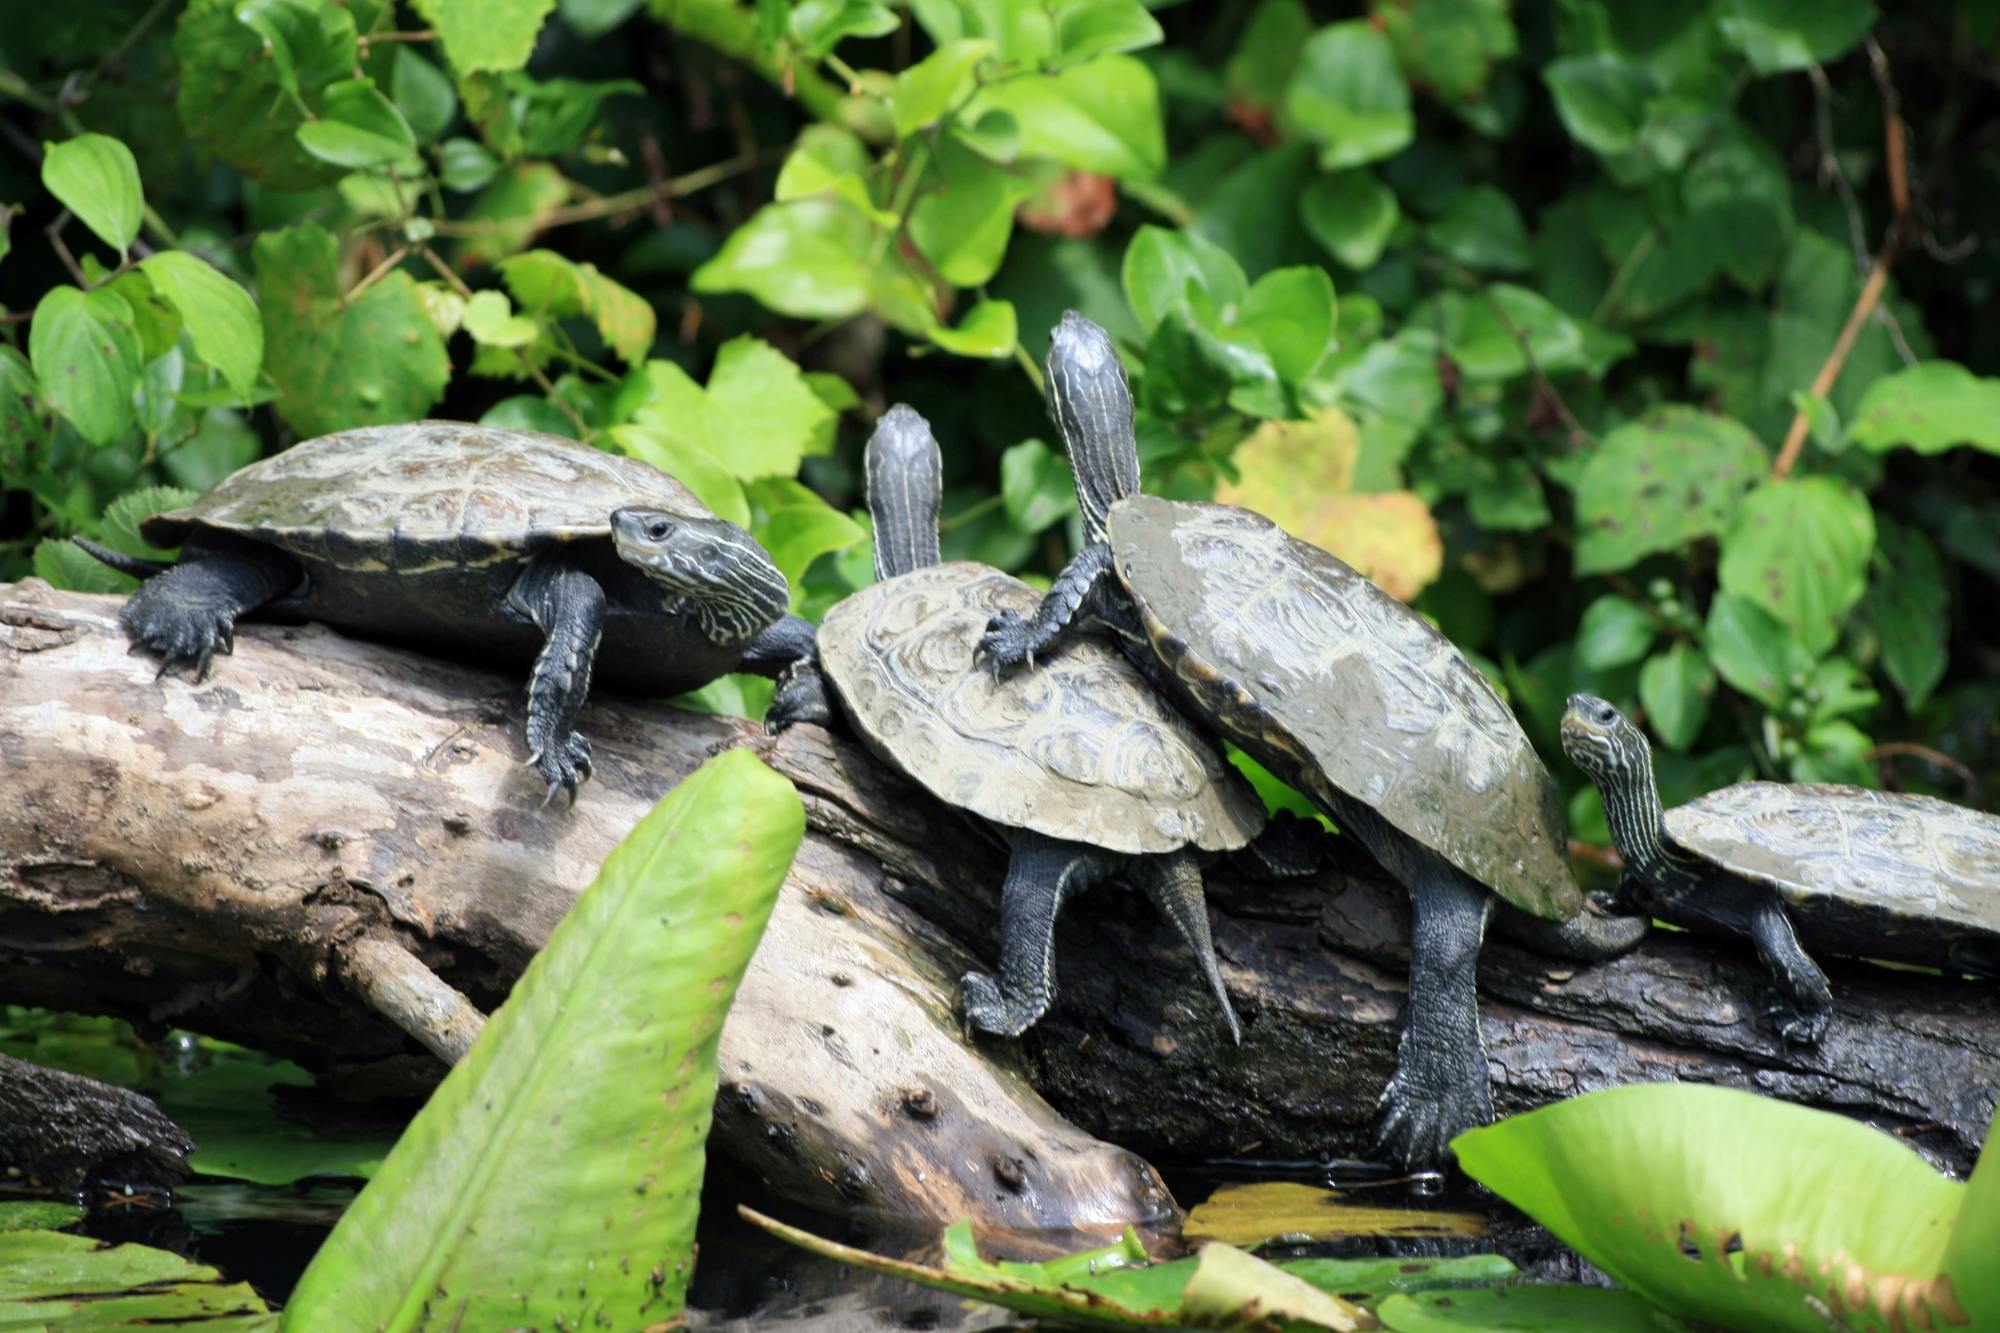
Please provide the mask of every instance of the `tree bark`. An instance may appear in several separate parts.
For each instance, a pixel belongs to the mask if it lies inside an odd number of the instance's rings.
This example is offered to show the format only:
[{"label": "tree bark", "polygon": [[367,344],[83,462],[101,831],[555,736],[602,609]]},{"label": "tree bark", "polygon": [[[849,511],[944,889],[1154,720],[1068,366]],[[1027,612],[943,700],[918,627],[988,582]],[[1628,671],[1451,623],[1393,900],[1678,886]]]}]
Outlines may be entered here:
[{"label": "tree bark", "polygon": [[[1399,1032],[1406,922],[1403,892],[1363,862],[1278,886],[1211,874],[1217,943],[1247,1037],[1232,1047],[1186,953],[1136,894],[1100,889],[1068,909],[1059,934],[1057,1009],[1020,1042],[964,1038],[954,1011],[958,976],[992,958],[1001,854],[850,742],[806,726],[772,742],[753,724],[597,696],[583,719],[598,765],[575,810],[544,809],[520,739],[520,681],[306,628],[247,626],[206,684],[153,680],[151,662],[126,656],[114,599],[57,593],[33,581],[0,588],[0,748],[14,791],[0,806],[0,999],[185,1026],[287,1055],[338,1088],[420,1088],[439,1075],[438,1055],[462,1049],[611,846],[672,782],[720,747],[749,744],[795,782],[807,802],[810,830],[724,1035],[715,1143],[787,1197],[812,1206],[1064,1229],[1170,1216],[1173,1202],[1136,1150],[1157,1158],[1364,1156]],[[1820,1049],[1783,1050],[1758,1008],[1773,996],[1748,948],[1662,932],[1626,958],[1595,968],[1543,959],[1495,939],[1481,964],[1489,1061],[1503,1113],[1618,1082],[1676,1077],[1756,1088],[1905,1129],[1945,1165],[1965,1168],[1985,1132],[2000,1076],[2000,1009],[1992,989],[1858,965],[1832,968],[1840,1007]]]},{"label": "tree bark", "polygon": [[83,1076],[42,1067],[0,1053],[0,1160],[10,1181],[22,1180],[57,1193],[73,1193],[94,1180],[118,1187],[170,1188],[188,1176],[187,1156],[197,1145],[146,1096]]}]

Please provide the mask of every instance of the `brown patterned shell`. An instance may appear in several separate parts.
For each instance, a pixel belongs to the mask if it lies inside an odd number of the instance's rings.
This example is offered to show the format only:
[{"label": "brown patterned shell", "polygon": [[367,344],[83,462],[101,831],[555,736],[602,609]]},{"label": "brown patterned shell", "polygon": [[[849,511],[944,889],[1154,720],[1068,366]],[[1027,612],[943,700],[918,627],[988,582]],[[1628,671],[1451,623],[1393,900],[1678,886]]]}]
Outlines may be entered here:
[{"label": "brown patterned shell", "polygon": [[1513,715],[1477,668],[1423,618],[1333,556],[1249,510],[1136,495],[1113,506],[1108,529],[1119,576],[1137,607],[1156,652],[1224,731],[1287,755],[1311,782],[1317,774],[1509,901],[1538,916],[1562,920],[1581,907],[1581,894],[1567,864],[1567,840],[1556,786]]},{"label": "brown patterned shell", "polygon": [[1038,670],[995,676],[974,661],[974,651],[992,614],[1008,608],[1029,615],[1042,594],[983,564],[951,563],[919,569],[861,590],[830,609],[816,638],[823,663],[849,718],[869,744],[939,799],[1003,825],[1132,854],[1240,848],[1264,827],[1264,809],[1251,787],[1195,729],[1156,694],[1117,650],[1089,641],[1038,663]]},{"label": "brown patterned shell", "polygon": [[697,518],[712,515],[681,483],[649,465],[556,436],[446,421],[425,421],[352,430],[315,438],[232,474],[190,506],[148,519],[141,528],[149,542],[174,548],[196,527],[227,531],[348,570],[413,573],[522,558],[538,545],[610,537],[609,515],[620,506],[645,506]]},{"label": "brown patterned shell", "polygon": [[1676,843],[1738,875],[1772,886],[1791,903],[1809,908],[1815,899],[1834,898],[1873,907],[1890,916],[1949,923],[2000,934],[2000,818],[1924,796],[1833,785],[1753,782],[1726,787],[1666,813],[1667,832]]}]

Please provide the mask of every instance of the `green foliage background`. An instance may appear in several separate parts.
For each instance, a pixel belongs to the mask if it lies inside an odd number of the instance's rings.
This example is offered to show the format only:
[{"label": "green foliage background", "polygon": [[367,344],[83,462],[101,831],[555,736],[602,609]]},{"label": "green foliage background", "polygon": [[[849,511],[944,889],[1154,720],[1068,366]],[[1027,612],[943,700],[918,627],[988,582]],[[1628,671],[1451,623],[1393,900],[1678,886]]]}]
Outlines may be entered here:
[{"label": "green foliage background", "polygon": [[[12,243],[0,243],[0,574],[110,591],[125,583],[59,540],[78,530],[138,554],[137,521],[297,437],[431,414],[557,431],[660,463],[767,542],[811,616],[869,576],[856,461],[870,419],[893,400],[930,415],[947,452],[946,553],[1046,577],[1076,546],[1075,505],[1033,383],[1053,320],[1074,305],[1113,330],[1131,359],[1149,489],[1255,504],[1412,598],[1500,682],[1574,793],[1573,830],[1602,842],[1602,816],[1552,744],[1565,695],[1584,688],[1644,712],[1669,802],[1748,775],[1907,786],[1990,807],[2000,802],[2000,379],[2000,344],[1983,314],[1999,271],[1994,0],[1928,0],[1879,13],[1865,0],[1722,0],[1676,5],[1486,0],[1142,4],[1140,0],[909,0],[112,0],[20,8],[0,31],[0,189]],[[703,692],[705,706],[758,712],[769,686],[730,679]],[[1852,314],[1878,293],[1825,393],[1812,390]]]}]

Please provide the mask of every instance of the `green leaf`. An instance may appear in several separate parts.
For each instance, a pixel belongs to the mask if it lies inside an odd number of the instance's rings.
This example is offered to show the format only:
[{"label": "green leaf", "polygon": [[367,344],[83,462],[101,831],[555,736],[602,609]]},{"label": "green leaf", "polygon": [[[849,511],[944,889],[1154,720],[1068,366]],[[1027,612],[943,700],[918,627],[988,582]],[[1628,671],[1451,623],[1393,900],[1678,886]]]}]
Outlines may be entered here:
[{"label": "green leaf", "polygon": [[1727,274],[1747,290],[1758,290],[1773,277],[1791,242],[1794,223],[1789,176],[1783,161],[1768,139],[1739,124],[1719,135],[1682,175],[1681,196],[1685,217],[1671,240]]},{"label": "green leaf", "polygon": [[1943,563],[1935,546],[1921,529],[1880,517],[1878,524],[1875,567],[1864,606],[1881,639],[1882,666],[1912,714],[1919,712],[1946,671],[1951,624],[1949,600]]},{"label": "green leaf", "polygon": [[1875,741],[1848,721],[1836,720],[1809,726],[1801,737],[1801,752],[1789,762],[1789,777],[1795,782],[1835,784],[1868,787],[1878,786],[1880,780],[1870,757]]},{"label": "green leaf", "polygon": [[1400,1333],[1508,1333],[1511,1329],[1529,1333],[1669,1333],[1693,1328],[1629,1292],[1577,1285],[1524,1283],[1390,1297],[1377,1309],[1385,1327]]},{"label": "green leaf", "polygon": [[1574,56],[1556,60],[1545,67],[1541,74],[1553,97],[1559,117],[1571,138],[1602,156],[1616,156],[1635,148],[1645,103],[1653,90],[1651,80],[1643,71],[1608,53],[1588,56]]},{"label": "green leaf", "polygon": [[507,295],[498,291],[487,290],[476,293],[466,304],[462,316],[462,327],[480,345],[507,348],[521,348],[532,344],[538,335],[538,328],[534,320],[513,314]]},{"label": "green leaf", "polygon": [[1351,167],[1395,155],[1410,143],[1415,133],[1409,90],[1396,66],[1390,42],[1364,20],[1354,20],[1321,27],[1306,43],[1281,105],[1288,121],[1321,144],[1320,163],[1329,170]]},{"label": "green leaf", "polygon": [[901,23],[894,11],[877,0],[796,0],[788,21],[788,32],[807,60],[822,60],[842,41],[850,37],[879,37],[895,31]]},{"label": "green leaf", "polygon": [[1640,673],[1638,687],[1649,725],[1662,743],[1672,750],[1685,750],[1702,731],[1717,682],[1714,670],[1700,648],[1684,641],[1678,641],[1648,659]]},{"label": "green leaf", "polygon": [[244,421],[240,413],[224,408],[210,408],[203,413],[197,432],[162,455],[162,466],[168,477],[178,486],[199,493],[209,489],[224,477],[253,461],[263,453],[263,441]]},{"label": "green leaf", "polygon": [[933,323],[927,330],[927,336],[940,348],[955,355],[984,359],[1002,359],[1012,355],[1018,340],[1017,318],[1012,303],[1002,300],[987,300],[974,305],[955,328]]},{"label": "green leaf", "polygon": [[1203,291],[1216,306],[1231,306],[1246,299],[1249,288],[1241,268],[1229,253],[1197,233],[1171,230],[1148,224],[1140,227],[1125,251],[1121,276],[1127,299],[1143,330],[1149,335],[1169,312],[1187,308],[1187,291],[1191,284]]},{"label": "green leaf", "polygon": [[1375,264],[1401,216],[1396,195],[1364,168],[1316,178],[1300,198],[1301,218],[1309,234],[1337,260],[1353,270],[1367,270]]},{"label": "green leaf", "polygon": [[985,284],[997,272],[1012,234],[1015,208],[1031,191],[1031,184],[1015,172],[989,162],[971,150],[947,139],[938,149],[936,187],[923,192],[910,212],[909,236],[943,279],[958,287],[970,287]]},{"label": "green leaf", "polygon": [[1861,41],[1875,22],[1876,10],[1871,0],[1728,0],[1720,9],[1719,27],[1725,39],[1743,53],[1755,72],[1766,75],[1804,69],[1834,60]]},{"label": "green leaf", "polygon": [[0,1202],[0,1231],[42,1230],[55,1231],[75,1226],[83,1221],[86,1215],[82,1206],[65,1202],[26,1200]]},{"label": "green leaf", "polygon": [[1456,193],[1443,215],[1425,230],[1429,243],[1442,254],[1467,267],[1480,271],[1520,272],[1533,266],[1525,224],[1511,198],[1495,187],[1482,185]]},{"label": "green leaf", "polygon": [[1928,361],[1883,377],[1871,384],[1862,398],[1847,438],[1877,452],[1904,445],[1923,453],[1938,453],[1963,444],[2000,454],[2000,379],[1976,376],[1962,365],[1946,361]]},{"label": "green leaf", "polygon": [[1767,463],[1763,447],[1740,422],[1678,406],[1663,406],[1605,436],[1584,466],[1576,488],[1578,540],[1576,570],[1580,574],[1622,570],[1652,552],[1675,550],[1727,526],[1742,496],[1762,476]]},{"label": "green leaf", "polygon": [[43,538],[34,547],[32,566],[34,574],[58,589],[90,593],[128,593],[138,585],[134,578],[101,563],[67,539]]},{"label": "green leaf", "polygon": [[190,0],[175,31],[174,50],[180,76],[175,108],[188,133],[212,141],[225,160],[263,184],[278,190],[301,190],[337,178],[341,170],[308,154],[296,141],[295,132],[306,120],[322,87],[351,73],[357,62],[356,27],[348,9],[327,0]]},{"label": "green leaf", "polygon": [[533,431],[570,438],[577,438],[577,428],[563,412],[547,399],[538,395],[524,394],[502,399],[484,412],[479,419],[479,424],[517,430]]},{"label": "green leaf", "polygon": [[[2000,1251],[2000,1147],[1984,1147],[1968,1182],[1965,1198],[1945,1249],[1944,1269],[1973,1328],[2000,1321],[2000,1267],[1992,1263],[1992,1256]],[[1987,1145],[2000,1144],[2000,1109],[1996,1109],[1994,1120],[1983,1143]]]},{"label": "green leaf", "polygon": [[[704,505],[719,516],[746,528],[752,523],[750,507],[741,482],[705,446],[705,430],[698,438],[686,431],[673,429],[658,419],[613,426],[609,434],[621,452],[648,463],[681,481]],[[688,379],[687,384],[698,396],[701,388]],[[703,400],[696,398],[698,408]]]},{"label": "green leaf", "polygon": [[184,507],[198,498],[197,493],[176,487],[148,486],[118,496],[107,506],[103,519],[102,540],[108,545],[129,555],[151,560],[172,561],[175,551],[156,548],[147,543],[140,534],[140,525],[146,518]]},{"label": "green leaf", "polygon": [[1077,511],[1076,495],[1066,462],[1039,439],[1028,439],[1005,450],[1001,458],[1001,493],[1009,523],[1018,530],[1030,534],[1040,533]]},{"label": "green leaf", "polygon": [[298,127],[298,143],[314,156],[344,168],[366,168],[397,162],[413,153],[417,144],[411,128],[395,105],[365,77],[335,83],[326,90],[321,118]]},{"label": "green leaf", "polygon": [[1108,53],[1130,51],[1158,44],[1165,36],[1160,26],[1139,0],[1076,0],[1058,11],[1056,30],[1059,65],[1074,65]]},{"label": "green leaf", "polygon": [[451,123],[457,112],[457,98],[448,76],[405,44],[396,50],[391,79],[393,100],[418,140],[428,142],[435,140]]},{"label": "green leaf", "polygon": [[804,593],[803,582],[807,570],[819,556],[845,549],[864,539],[868,535],[852,518],[821,501],[811,504],[790,505],[772,510],[754,533],[789,582],[795,603]]},{"label": "green leaf", "polygon": [[546,162],[525,162],[514,165],[485,189],[467,212],[464,221],[480,228],[460,245],[456,258],[461,267],[472,267],[495,261],[526,248],[541,228],[544,218],[569,199],[570,184],[553,165]]},{"label": "green leaf", "polygon": [[1008,112],[1019,126],[1021,157],[1048,159],[1080,170],[1124,179],[1149,180],[1159,175],[1166,157],[1164,128],[1155,76],[1145,64],[1130,56],[1111,54],[1051,75],[1031,75],[1007,79],[986,87],[969,102],[962,119],[973,124],[996,111]]},{"label": "green leaf", "polygon": [[256,307],[242,287],[215,268],[185,251],[165,251],[149,256],[139,264],[155,291],[177,310],[192,339],[196,354],[206,363],[216,368],[239,396],[247,397],[255,387],[264,352],[264,330]]},{"label": "green leaf", "polygon": [[449,1293],[453,1321],[465,1327],[583,1327],[601,1320],[633,1327],[671,1320],[684,1308],[723,1022],[804,832],[804,809],[794,788],[746,750],[733,748],[683,778],[617,847],[556,927],[462,1061],[454,1067],[317,1253],[287,1305],[287,1319],[302,1326],[416,1324],[441,1289]]},{"label": "green leaf", "polygon": [[1625,1086],[1570,1099],[1460,1135],[1452,1144],[1466,1172],[1523,1210],[1623,1286],[1665,1309],[1717,1326],[1823,1333],[1827,1322],[1817,1305],[1837,1264],[1849,1313],[1892,1308],[1944,1328],[1945,1308],[1931,1303],[1950,1225],[1966,1187],[1939,1174],[1900,1140],[1846,1117],[1732,1089],[1669,1083]]},{"label": "green leaf", "polygon": [[1512,283],[1492,283],[1476,296],[1459,297],[1455,292],[1443,303],[1448,334],[1447,350],[1467,378],[1479,380],[1511,379],[1529,373],[1529,352],[1544,375],[1580,371],[1596,375],[1633,349],[1630,340],[1577,322],[1537,292]]},{"label": "green leaf", "polygon": [[1584,610],[1576,640],[1577,655],[1584,665],[1594,669],[1605,670],[1636,663],[1647,654],[1660,628],[1652,613],[1639,603],[1623,596],[1605,595],[1595,600]]},{"label": "green leaf", "polygon": [[412,0],[413,6],[438,33],[451,66],[463,73],[515,70],[526,65],[544,20],[555,7],[556,0]]},{"label": "green leaf", "polygon": [[133,324],[133,307],[117,292],[104,288],[86,294],[71,286],[52,286],[37,305],[29,333],[29,354],[42,399],[70,422],[84,439],[99,446],[114,443],[133,429],[133,393],[142,363],[140,337]]},{"label": "green leaf", "polygon": [[[565,22],[581,37],[588,39],[600,37],[623,24],[630,16],[644,5],[645,0],[558,0],[560,13]],[[802,0],[801,9],[814,0]]]},{"label": "green leaf", "polygon": [[194,1073],[164,1078],[158,1100],[162,1112],[184,1127],[200,1146],[188,1161],[198,1175],[282,1186],[318,1176],[366,1178],[376,1172],[393,1147],[395,1134],[364,1127],[333,1127],[304,1123],[280,1112],[281,1090],[312,1086],[313,1076],[292,1063],[226,1046],[203,1052],[207,1065]]},{"label": "green leaf", "polygon": [[689,285],[699,293],[742,291],[781,314],[804,319],[845,319],[867,308],[873,287],[872,272],[865,261],[871,234],[867,221],[850,208],[831,200],[801,200],[768,205],[730,232],[717,254],[693,273]]},{"label": "green leaf", "polygon": [[1794,688],[1802,688],[1813,665],[1813,657],[1796,641],[1786,626],[1758,604],[1726,593],[1719,593],[1711,603],[1703,638],[1707,655],[1722,678],[1739,691],[1756,699],[1772,711],[1780,710]]},{"label": "green leaf", "polygon": [[1335,347],[1336,303],[1332,282],[1323,269],[1315,265],[1271,270],[1254,282],[1240,304],[1236,323],[1253,332],[1269,356],[1281,380],[1296,390]]},{"label": "green leaf", "polygon": [[310,437],[365,424],[382,424],[420,419],[441,398],[450,373],[444,345],[414,281],[404,272],[392,272],[355,299],[344,301],[338,275],[336,242],[320,225],[311,222],[260,236],[253,246],[264,327],[265,369],[279,389],[276,410],[301,436]]},{"label": "green leaf", "polygon": [[501,163],[484,145],[467,138],[451,138],[439,146],[439,181],[446,188],[463,193],[479,190],[488,184],[499,170]]},{"label": "green leaf", "polygon": [[1402,71],[1413,84],[1429,87],[1446,104],[1469,104],[1481,95],[1495,66],[1517,51],[1517,38],[1506,0],[1399,0],[1395,3],[1378,2],[1372,8],[1375,19],[1383,25]]},{"label": "green leaf", "polygon": [[110,1244],[92,1237],[36,1230],[0,1231],[0,1270],[10,1278],[0,1298],[0,1325],[34,1329],[88,1330],[167,1326],[191,1330],[226,1329],[233,1333],[256,1333],[277,1328],[277,1318],[246,1282],[230,1283],[216,1269],[189,1261],[178,1254],[134,1244]]},{"label": "green leaf", "polygon": [[933,53],[898,74],[890,94],[893,121],[898,138],[906,137],[941,120],[972,94],[976,67],[995,53],[995,43],[980,39],[965,39],[941,44]]},{"label": "green leaf", "polygon": [[46,143],[41,172],[42,184],[72,213],[112,249],[123,255],[137,235],[142,221],[143,195],[136,160],[128,147],[119,140],[102,134],[85,133],[63,143]]},{"label": "green leaf", "polygon": [[717,438],[736,476],[746,480],[764,476],[789,476],[797,471],[800,458],[834,415],[804,382],[796,365],[768,344],[745,335],[726,343],[719,351],[706,389],[712,407],[722,415],[722,433]]},{"label": "green leaf", "polygon": [[1865,497],[1848,483],[1825,476],[1768,481],[1746,497],[1722,540],[1719,580],[1723,590],[1761,605],[1789,627],[1813,656],[1824,654],[1839,638],[1848,612],[1863,595],[1875,538],[1873,513]]},{"label": "green leaf", "polygon": [[1224,83],[1233,102],[1261,108],[1275,105],[1290,82],[1304,44],[1313,31],[1313,20],[1302,0],[1260,0],[1245,25],[1239,42],[1224,69]]},{"label": "green leaf", "polygon": [[834,125],[812,125],[803,130],[780,171],[772,197],[780,203],[831,193],[845,201],[878,226],[894,227],[898,220],[896,215],[876,206],[864,178],[875,166],[866,148],[852,132]]}]

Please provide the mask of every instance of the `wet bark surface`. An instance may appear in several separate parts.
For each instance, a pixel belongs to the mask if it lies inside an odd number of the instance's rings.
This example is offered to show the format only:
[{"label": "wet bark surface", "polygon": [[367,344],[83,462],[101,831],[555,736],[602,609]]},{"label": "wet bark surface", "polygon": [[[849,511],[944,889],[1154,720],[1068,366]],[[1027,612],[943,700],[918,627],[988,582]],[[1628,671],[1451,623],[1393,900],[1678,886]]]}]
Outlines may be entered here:
[{"label": "wet bark surface", "polygon": [[[1247,1038],[1233,1048],[1186,952],[1136,893],[1100,887],[1068,907],[1058,936],[1058,1007],[1020,1042],[965,1038],[954,1010],[959,975],[992,964],[1000,850],[844,739],[804,726],[773,742],[754,725],[597,695],[581,720],[599,763],[575,810],[545,809],[520,738],[522,682],[307,628],[247,626],[206,684],[154,680],[150,662],[126,656],[114,599],[55,593],[35,583],[0,587],[0,748],[15,794],[0,810],[0,1000],[122,1015],[149,1029],[184,1026],[280,1053],[348,1091],[420,1089],[507,988],[611,846],[676,779],[721,747],[750,744],[800,788],[810,830],[723,1037],[716,1145],[785,1197],[812,1206],[1059,1228],[1165,1218],[1173,1204],[1145,1161],[1365,1155],[1399,1031],[1407,913],[1402,893],[1364,862],[1278,885],[1211,874],[1217,944]],[[1676,1078],[1736,1084],[1871,1118],[1962,1169],[1984,1132],[2000,1077],[2000,1003],[1996,989],[1836,962],[1837,1017],[1818,1050],[1784,1049],[1759,1009],[1775,996],[1747,947],[1660,933],[1627,958],[1597,967],[1546,959],[1493,939],[1481,969],[1487,1050],[1501,1112],[1624,1081]]]},{"label": "wet bark surface", "polygon": [[137,1187],[169,1188],[188,1177],[187,1155],[196,1147],[192,1139],[142,1095],[86,1077],[32,1064],[0,1053],[0,1162],[10,1183],[38,1186],[59,1194],[76,1192],[97,1181],[116,1188]]}]

